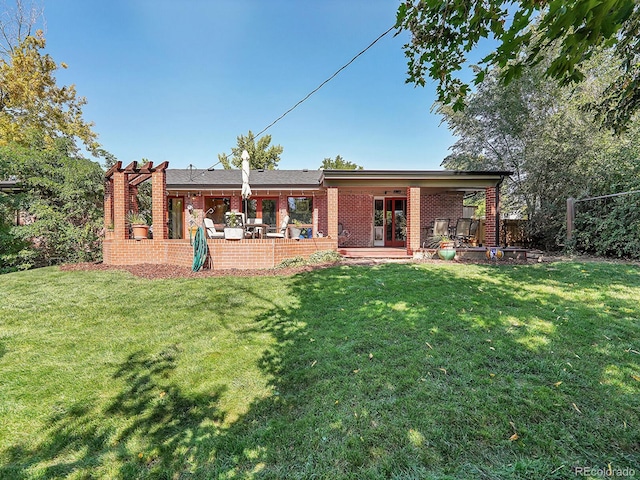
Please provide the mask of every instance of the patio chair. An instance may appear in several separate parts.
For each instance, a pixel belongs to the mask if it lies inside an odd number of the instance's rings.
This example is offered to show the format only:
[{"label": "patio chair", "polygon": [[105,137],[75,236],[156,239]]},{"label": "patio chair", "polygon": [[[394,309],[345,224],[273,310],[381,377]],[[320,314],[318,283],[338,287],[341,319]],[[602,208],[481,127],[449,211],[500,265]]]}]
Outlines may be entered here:
[{"label": "patio chair", "polygon": [[471,223],[469,235],[469,242],[473,241],[472,245],[477,245],[479,239],[478,238],[478,232],[480,221],[476,219],[473,219]]},{"label": "patio chair", "polygon": [[287,230],[289,221],[289,215],[285,215],[281,223],[280,228],[278,232],[267,232],[266,235],[269,238],[286,238],[287,234]]},{"label": "patio chair", "polygon": [[224,238],[224,232],[218,231],[215,228],[215,226],[213,220],[209,218],[204,218],[204,223],[206,230],[208,238]]},{"label": "patio chair", "polygon": [[339,246],[340,246],[344,245],[349,238],[350,238],[351,234],[349,230],[345,229],[342,223],[338,223],[338,242]]},{"label": "patio chair", "polygon": [[449,225],[450,219],[446,218],[437,218],[434,222],[432,234],[433,237],[441,237],[450,235],[450,230]]},{"label": "patio chair", "polygon": [[473,219],[469,218],[458,218],[455,229],[454,238],[459,247],[464,244],[468,244],[471,236],[470,232]]},{"label": "patio chair", "polygon": [[260,236],[262,232],[262,227],[256,227],[252,225],[258,224],[262,224],[262,218],[247,218],[247,222],[245,226],[245,238],[255,238]]}]

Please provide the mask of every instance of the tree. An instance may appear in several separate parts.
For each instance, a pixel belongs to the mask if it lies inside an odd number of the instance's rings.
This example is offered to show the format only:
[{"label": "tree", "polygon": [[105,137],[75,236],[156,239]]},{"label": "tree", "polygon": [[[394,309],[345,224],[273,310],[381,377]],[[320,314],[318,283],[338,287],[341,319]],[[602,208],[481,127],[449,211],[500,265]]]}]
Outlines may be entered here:
[{"label": "tree", "polygon": [[[59,67],[50,56],[42,53],[46,43],[42,32],[38,31],[36,36],[28,36],[10,51],[8,59],[0,59],[0,145],[18,144],[23,145],[34,145],[34,140],[40,143],[39,148],[52,148],[57,139],[64,138],[81,141],[89,151],[96,152],[99,147],[96,134],[92,130],[93,124],[85,122],[82,117],[82,107],[86,102],[85,98],[78,97],[74,85],[57,87],[54,73]],[[63,62],[60,67],[67,68]]]},{"label": "tree", "polygon": [[275,146],[269,146],[271,142],[271,135],[265,135],[256,141],[253,133],[250,129],[246,137],[242,135],[237,137],[237,147],[232,148],[232,158],[225,154],[218,154],[218,159],[225,169],[237,168],[241,168],[242,162],[242,151],[246,149],[250,156],[250,165],[252,169],[275,169],[280,161],[280,156],[283,151],[283,147],[279,145]]},{"label": "tree", "polygon": [[21,0],[10,0],[8,5],[7,0],[3,0],[0,9],[3,12],[0,18],[0,57],[8,58],[13,49],[25,38],[32,35],[32,32],[38,20],[43,17],[43,8],[38,0],[28,0],[24,2]]},{"label": "tree", "polygon": [[[604,97],[592,103],[602,122],[618,131],[623,130],[640,105],[640,44],[637,40],[640,29],[640,3],[633,0],[609,0],[603,1],[581,0],[522,0],[514,2],[503,0],[492,0],[472,2],[465,0],[407,0],[398,8],[396,26],[399,32],[407,29],[413,38],[404,47],[408,62],[408,81],[424,87],[428,76],[437,82],[438,102],[452,106],[455,111],[462,109],[471,86],[456,75],[467,62],[467,55],[484,39],[494,39],[499,43],[494,51],[484,57],[474,69],[473,84],[478,85],[491,67],[500,67],[500,81],[506,84],[523,73],[525,68],[537,65],[548,58],[545,75],[558,81],[561,86],[585,80],[585,64],[602,46],[613,47],[617,62],[618,76],[606,87]],[[537,28],[530,28],[535,20]]]},{"label": "tree", "polygon": [[364,168],[352,162],[344,160],[340,155],[337,155],[335,159],[327,158],[324,159],[320,168],[323,169],[349,170],[361,170]]},{"label": "tree", "polygon": [[[617,163],[626,147],[625,158],[634,157],[630,150],[634,150],[637,159],[640,152],[636,142],[630,140],[630,132],[615,139],[610,131],[599,129],[584,111],[584,105],[592,101],[609,79],[610,69],[606,63],[614,61],[607,52],[600,52],[592,59],[589,68],[592,75],[577,88],[561,87],[545,77],[546,65],[542,63],[524,70],[523,75],[506,85],[500,81],[502,72],[496,68],[488,74],[475,92],[469,95],[466,109],[457,112],[450,106],[442,106],[438,109],[458,139],[451,149],[453,153],[442,163],[448,169],[496,169],[514,171],[512,177],[506,181],[503,211],[519,213],[530,218],[530,234],[536,244],[544,248],[553,248],[564,241],[564,226],[567,198],[597,195],[604,186],[600,180]],[[630,130],[637,131],[636,123],[630,123]]]},{"label": "tree", "polygon": [[20,249],[0,251],[0,262],[6,267],[26,268],[45,265],[55,262],[91,261],[100,258],[100,234],[103,224],[103,171],[98,163],[75,155],[73,146],[67,139],[58,139],[52,147],[45,150],[34,149],[27,146],[12,145],[0,147],[0,160],[9,163],[8,173],[18,175],[25,192],[20,197],[19,207],[27,221],[25,225],[13,227],[9,233],[12,245],[22,245]]}]

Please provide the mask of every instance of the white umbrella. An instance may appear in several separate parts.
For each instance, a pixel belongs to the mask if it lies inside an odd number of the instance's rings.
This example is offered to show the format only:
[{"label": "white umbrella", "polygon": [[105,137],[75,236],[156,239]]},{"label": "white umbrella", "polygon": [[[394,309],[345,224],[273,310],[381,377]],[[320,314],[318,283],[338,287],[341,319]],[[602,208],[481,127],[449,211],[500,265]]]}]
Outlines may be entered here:
[{"label": "white umbrella", "polygon": [[250,156],[245,149],[242,154],[242,189],[241,194],[243,199],[248,199],[252,194],[249,182],[250,169],[249,160]]}]

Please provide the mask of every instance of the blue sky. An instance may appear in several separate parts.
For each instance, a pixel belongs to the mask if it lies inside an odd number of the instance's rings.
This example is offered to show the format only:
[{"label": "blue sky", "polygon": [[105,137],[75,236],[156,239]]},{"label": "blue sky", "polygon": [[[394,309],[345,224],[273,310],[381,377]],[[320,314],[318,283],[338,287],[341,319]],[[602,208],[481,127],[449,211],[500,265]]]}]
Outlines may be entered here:
[{"label": "blue sky", "polygon": [[[335,72],[394,23],[398,1],[386,0],[127,0],[44,0],[47,50],[58,63],[65,62],[70,67],[57,73],[58,84],[75,84],[80,95],[86,97],[85,118],[94,122],[102,146],[125,164],[145,157],[157,163],[168,160],[171,168],[185,168],[190,164],[206,169],[217,162],[217,153],[230,153],[238,135],[261,131]],[[454,139],[438,116],[430,112],[435,96],[435,84],[422,88],[405,83],[406,61],[401,47],[408,37],[389,34],[300,106],[268,130],[273,143],[284,146],[279,169],[318,168],[324,158],[339,156],[370,169],[438,169]]]}]

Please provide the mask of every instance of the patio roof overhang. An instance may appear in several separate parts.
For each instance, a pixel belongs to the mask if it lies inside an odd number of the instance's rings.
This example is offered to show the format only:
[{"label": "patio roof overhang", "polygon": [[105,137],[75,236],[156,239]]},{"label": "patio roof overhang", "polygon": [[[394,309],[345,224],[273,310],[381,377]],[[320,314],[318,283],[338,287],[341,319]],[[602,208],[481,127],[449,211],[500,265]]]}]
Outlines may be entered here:
[{"label": "patio roof overhang", "polygon": [[508,176],[513,173],[509,171],[423,171],[379,170],[324,170],[321,180],[322,185],[326,187],[384,187],[388,188],[399,187],[419,187],[434,191],[478,191],[497,186]]}]

